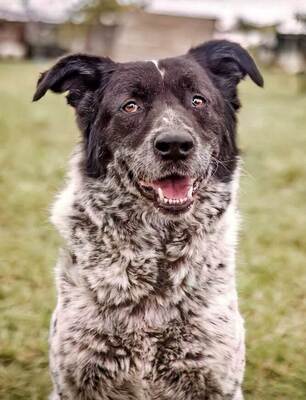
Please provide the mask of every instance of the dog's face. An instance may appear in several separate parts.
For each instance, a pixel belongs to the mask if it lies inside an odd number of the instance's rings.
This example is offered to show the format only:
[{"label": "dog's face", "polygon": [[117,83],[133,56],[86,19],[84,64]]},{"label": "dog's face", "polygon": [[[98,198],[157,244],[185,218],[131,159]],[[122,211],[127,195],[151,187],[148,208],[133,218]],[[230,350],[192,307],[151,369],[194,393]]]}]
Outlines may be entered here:
[{"label": "dog's face", "polygon": [[52,68],[41,75],[34,100],[38,100],[50,89],[56,92],[70,91],[67,97],[69,104],[75,108],[79,125],[83,135],[86,162],[85,173],[93,178],[102,180],[111,172],[108,168],[115,157],[127,168],[132,185],[138,190],[139,196],[153,202],[156,207],[164,213],[177,214],[186,212],[196,200],[198,191],[202,181],[212,176],[221,181],[230,181],[235,168],[238,152],[236,144],[236,112],[240,106],[237,94],[237,83],[248,74],[257,85],[262,86],[263,80],[254,62],[247,52],[238,45],[225,41],[212,41],[189,51],[187,55],[162,60],[130,63],[115,63],[109,59],[80,55],[74,55],[63,58]]}]

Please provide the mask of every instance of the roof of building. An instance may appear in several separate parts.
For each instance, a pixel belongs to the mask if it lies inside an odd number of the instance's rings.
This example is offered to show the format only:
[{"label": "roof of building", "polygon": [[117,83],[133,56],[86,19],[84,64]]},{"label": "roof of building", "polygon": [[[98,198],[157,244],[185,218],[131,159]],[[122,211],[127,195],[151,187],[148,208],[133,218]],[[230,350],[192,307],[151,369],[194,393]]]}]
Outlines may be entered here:
[{"label": "roof of building", "polygon": [[176,15],[195,17],[208,17],[218,19],[224,27],[229,27],[234,24],[237,19],[242,19],[258,26],[268,26],[279,24],[293,18],[296,13],[306,13],[306,0],[257,0],[253,2],[242,0],[151,0],[147,2],[147,11],[153,13],[159,14]]}]

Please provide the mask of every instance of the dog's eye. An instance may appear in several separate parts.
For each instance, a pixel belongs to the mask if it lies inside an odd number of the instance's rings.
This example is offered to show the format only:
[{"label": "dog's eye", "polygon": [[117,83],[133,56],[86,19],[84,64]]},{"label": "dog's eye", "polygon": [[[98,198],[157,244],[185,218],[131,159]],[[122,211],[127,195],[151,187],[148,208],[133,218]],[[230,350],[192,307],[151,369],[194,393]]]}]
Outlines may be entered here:
[{"label": "dog's eye", "polygon": [[205,99],[201,96],[197,95],[193,97],[192,102],[192,106],[195,108],[202,108],[205,104]]},{"label": "dog's eye", "polygon": [[135,101],[130,101],[125,104],[124,105],[122,108],[126,113],[134,113],[138,111],[139,110],[139,106],[137,105]]}]

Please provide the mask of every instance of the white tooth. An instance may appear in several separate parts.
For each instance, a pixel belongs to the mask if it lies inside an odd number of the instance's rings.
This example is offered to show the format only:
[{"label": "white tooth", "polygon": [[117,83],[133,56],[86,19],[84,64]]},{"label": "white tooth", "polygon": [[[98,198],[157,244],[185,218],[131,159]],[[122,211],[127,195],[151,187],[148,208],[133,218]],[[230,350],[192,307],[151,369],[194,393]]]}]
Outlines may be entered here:
[{"label": "white tooth", "polygon": [[169,203],[169,199],[168,198],[164,198],[164,201],[167,205]]},{"label": "white tooth", "polygon": [[188,191],[187,195],[187,199],[191,200],[192,198],[193,187],[191,186]]},{"label": "white tooth", "polygon": [[174,203],[173,199],[169,199],[169,203],[171,204],[175,204]]},{"label": "white tooth", "polygon": [[158,194],[160,201],[164,202],[162,201],[164,201],[164,197],[162,189],[159,187],[158,190]]}]

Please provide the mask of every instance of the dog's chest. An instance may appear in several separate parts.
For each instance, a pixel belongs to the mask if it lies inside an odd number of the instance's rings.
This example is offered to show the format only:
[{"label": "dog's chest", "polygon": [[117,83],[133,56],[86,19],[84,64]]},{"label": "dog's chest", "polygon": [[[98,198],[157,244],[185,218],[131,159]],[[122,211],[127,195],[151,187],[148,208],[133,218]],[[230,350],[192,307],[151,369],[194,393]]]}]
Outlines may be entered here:
[{"label": "dog's chest", "polygon": [[[228,296],[222,293],[222,285],[218,286],[220,305],[214,301],[215,289],[209,284],[210,269],[218,270],[216,266],[203,264],[204,259],[199,256],[197,264],[187,264],[185,259],[170,265],[152,263],[142,254],[145,264],[130,257],[130,263],[126,267],[126,272],[130,285],[128,289],[117,282],[113,287],[110,283],[96,287],[96,296],[76,286],[71,286],[66,279],[61,296],[62,305],[69,298],[67,309],[62,311],[59,324],[66,354],[70,355],[63,361],[68,371],[73,369],[73,378],[80,386],[82,382],[90,382],[94,377],[99,376],[99,381],[103,382],[105,373],[120,385],[120,382],[128,382],[137,392],[137,399],[150,399],[149,393],[153,390],[159,393],[155,383],[162,376],[181,374],[195,369],[214,370],[215,363],[221,376],[226,372],[239,343],[239,339],[235,332],[236,316],[235,303],[230,285],[226,286],[229,291]],[[224,265],[220,270],[219,281],[224,273]],[[147,272],[142,268],[146,264]],[[137,264],[137,270],[132,269]]]},{"label": "dog's chest", "polygon": [[[115,232],[101,235],[99,230],[74,229],[74,256],[61,265],[60,292],[61,305],[68,304],[66,312],[62,313],[65,317],[62,322],[69,337],[72,331],[75,340],[82,349],[87,348],[86,359],[92,359],[92,351],[98,352],[102,358],[111,355],[110,365],[126,367],[138,376],[145,377],[153,373],[161,365],[172,362],[179,364],[183,359],[185,363],[200,362],[206,344],[217,323],[219,329],[226,330],[230,303],[232,295],[230,274],[224,262],[224,252],[216,249],[213,241],[194,236],[191,241],[187,232],[172,237],[169,241],[147,234],[144,229],[142,236],[132,240],[125,237],[119,238]],[[224,305],[219,306],[214,299],[217,295]]]},{"label": "dog's chest", "polygon": [[[63,290],[63,296],[70,297],[69,302],[78,304],[83,295],[85,308],[87,301],[104,312],[100,313],[108,323],[100,322],[106,330],[111,332],[123,329],[128,332],[143,329],[158,329],[167,325],[169,321],[187,319],[194,313],[202,312],[214,295],[226,293],[227,287],[233,280],[229,249],[225,242],[222,247],[222,230],[205,235],[198,227],[167,230],[147,224],[139,224],[135,227],[123,227],[111,218],[105,220],[102,226],[95,225],[82,211],[79,215],[74,215],[70,227],[72,234],[69,247],[73,255],[71,260],[61,267],[62,271],[66,277],[63,284],[76,276],[73,291],[71,288]],[[80,288],[87,290],[86,296],[78,293]],[[76,300],[72,299],[76,291]]]},{"label": "dog's chest", "polygon": [[65,221],[65,232],[70,255],[61,260],[58,268],[59,298],[58,311],[58,328],[53,331],[51,340],[55,365],[60,363],[69,375],[72,370],[72,379],[81,387],[86,381],[93,387],[107,376],[115,380],[119,386],[130,381],[133,393],[138,387],[140,392],[132,398],[149,399],[148,393],[153,390],[157,393],[154,398],[159,398],[159,387],[153,385],[159,377],[170,374],[188,375],[190,370],[212,371],[216,372],[221,381],[235,362],[235,354],[239,344],[241,327],[238,316],[234,281],[233,246],[226,233],[228,229],[227,218],[220,222],[217,229],[208,233],[201,229],[201,224],[180,224],[179,229],[171,229],[139,222],[133,226],[129,220],[124,227],[119,219],[104,217],[103,222],[97,225],[95,216],[75,204],[73,212]]}]

